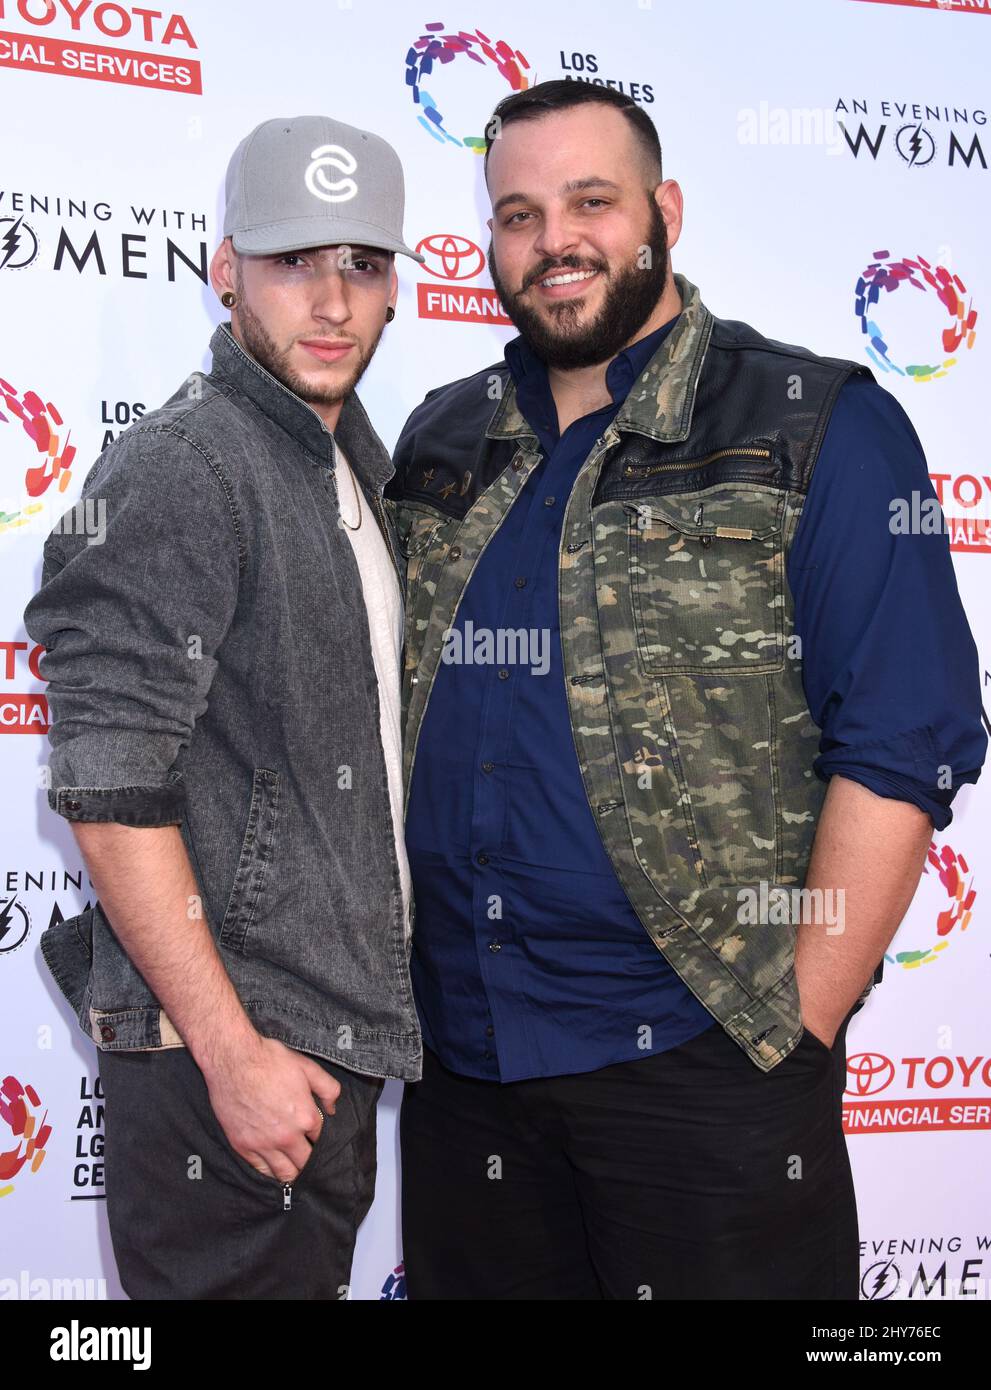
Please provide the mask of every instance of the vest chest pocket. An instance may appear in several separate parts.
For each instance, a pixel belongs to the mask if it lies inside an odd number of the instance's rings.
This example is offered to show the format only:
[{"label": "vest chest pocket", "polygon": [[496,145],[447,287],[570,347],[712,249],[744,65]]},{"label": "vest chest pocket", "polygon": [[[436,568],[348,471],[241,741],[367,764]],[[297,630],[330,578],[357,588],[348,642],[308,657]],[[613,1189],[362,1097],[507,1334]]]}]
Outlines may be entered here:
[{"label": "vest chest pocket", "polygon": [[784,668],[784,562],[782,532],[784,493],[740,484],[675,496],[648,496],[623,504],[629,516],[629,565],[632,609],[639,662],[647,675],[768,673]]}]

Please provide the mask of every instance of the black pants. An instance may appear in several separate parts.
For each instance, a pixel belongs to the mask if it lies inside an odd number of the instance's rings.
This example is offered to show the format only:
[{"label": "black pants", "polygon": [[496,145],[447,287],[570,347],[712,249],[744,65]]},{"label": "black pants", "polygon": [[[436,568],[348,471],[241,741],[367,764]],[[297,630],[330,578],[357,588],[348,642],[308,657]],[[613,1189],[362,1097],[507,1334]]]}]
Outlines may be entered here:
[{"label": "black pants", "polygon": [[105,1096],[105,1158],[108,1219],[121,1284],[131,1299],[346,1299],[357,1228],[371,1204],[376,1174],[376,1105],[383,1083],[314,1057],[342,1086],[333,1115],[325,1115],[321,1133],[288,1194],[279,1179],[261,1174],[234,1151],[215,1117],[203,1076],[185,1047],[160,1051],[99,1053],[100,1074]]},{"label": "black pants", "polygon": [[791,1054],[769,1073],[761,1073],[718,1024],[677,1048],[589,1073],[500,1084],[453,1074],[427,1050],[422,1081],[405,1089],[401,1112],[404,1258],[409,1299],[858,1299],[859,1240],[855,1196],[841,1118],[847,1016],[830,1051],[808,1031]]}]

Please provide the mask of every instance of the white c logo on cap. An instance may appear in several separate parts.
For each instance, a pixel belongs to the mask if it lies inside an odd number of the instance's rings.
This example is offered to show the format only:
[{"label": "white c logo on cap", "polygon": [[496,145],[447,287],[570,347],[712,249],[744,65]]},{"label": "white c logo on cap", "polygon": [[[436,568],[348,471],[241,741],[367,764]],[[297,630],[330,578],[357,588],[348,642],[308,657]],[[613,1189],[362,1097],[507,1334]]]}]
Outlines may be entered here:
[{"label": "white c logo on cap", "polygon": [[338,202],[350,200],[358,191],[356,182],[349,177],[333,181],[327,178],[325,169],[329,168],[345,175],[353,174],[357,166],[357,162],[352,154],[340,145],[329,144],[319,147],[312,152],[310,164],[305,173],[306,187],[313,195],[327,202]]}]

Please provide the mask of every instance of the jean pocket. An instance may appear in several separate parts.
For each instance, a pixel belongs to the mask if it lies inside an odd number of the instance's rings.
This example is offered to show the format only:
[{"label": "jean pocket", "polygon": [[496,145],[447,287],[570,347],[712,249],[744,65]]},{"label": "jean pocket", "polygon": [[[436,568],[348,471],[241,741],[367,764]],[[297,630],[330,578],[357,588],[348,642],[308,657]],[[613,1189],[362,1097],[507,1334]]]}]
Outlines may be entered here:
[{"label": "jean pocket", "polygon": [[285,1192],[286,1189],[292,1190],[306,1183],[331,1139],[328,1133],[329,1128],[335,1121],[337,1115],[328,1115],[321,1101],[314,1095],[314,1101],[324,1118],[318,1135],[315,1141],[311,1141],[311,1152],[296,1176],[287,1182],[275,1175],[263,1173],[242,1156],[227,1142],[229,1149],[238,1165],[267,1187]]}]

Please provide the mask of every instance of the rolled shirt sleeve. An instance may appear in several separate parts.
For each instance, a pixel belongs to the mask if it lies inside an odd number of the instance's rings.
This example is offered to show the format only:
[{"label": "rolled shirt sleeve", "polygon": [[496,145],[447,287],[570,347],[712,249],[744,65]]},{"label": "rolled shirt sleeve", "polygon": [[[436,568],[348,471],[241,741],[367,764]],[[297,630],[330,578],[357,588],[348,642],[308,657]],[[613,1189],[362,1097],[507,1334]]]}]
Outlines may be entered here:
[{"label": "rolled shirt sleeve", "polygon": [[808,706],[821,731],[820,750],[812,768],[823,781],[838,773],[881,795],[914,803],[931,816],[935,829],[944,829],[952,819],[950,805],[961,784],[976,781],[988,747],[982,722],[978,654],[959,595],[946,533],[901,534],[893,524],[893,502],[919,494],[919,513],[935,495],[920,441],[905,411],[891,394],[873,382],[855,378],[844,384],[832,413],[787,562]]},{"label": "rolled shirt sleeve", "polygon": [[[42,585],[24,613],[28,635],[46,649],[38,667],[48,683],[51,746],[49,804],[66,819],[154,826],[181,822],[185,791],[174,763],[204,711],[217,664],[215,654],[233,618],[238,598],[240,556],[237,527],[225,487],[205,453],[174,429],[137,429],[128,432],[97,461],[82,490],[82,505],[70,510],[45,541]],[[86,517],[91,535],[66,521]]]}]

